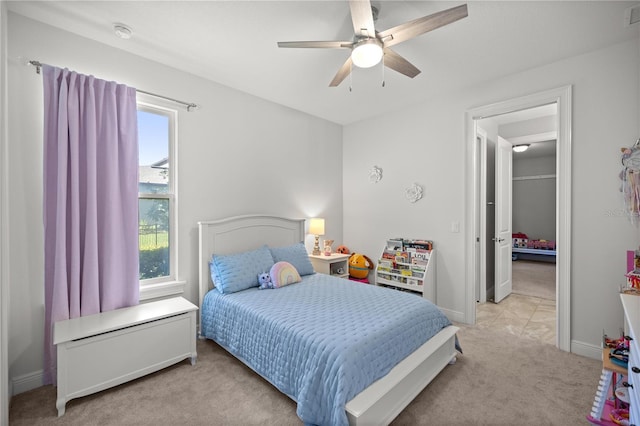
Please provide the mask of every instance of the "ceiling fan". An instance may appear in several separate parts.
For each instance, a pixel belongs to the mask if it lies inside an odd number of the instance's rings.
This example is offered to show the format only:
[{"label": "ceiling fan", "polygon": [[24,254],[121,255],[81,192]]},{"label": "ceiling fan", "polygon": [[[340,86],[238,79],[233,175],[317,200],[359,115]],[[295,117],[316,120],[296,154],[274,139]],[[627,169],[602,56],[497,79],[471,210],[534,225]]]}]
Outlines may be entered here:
[{"label": "ceiling fan", "polygon": [[278,47],[285,48],[339,48],[352,50],[351,55],[338,71],[328,86],[336,87],[350,74],[352,65],[364,68],[375,66],[384,57],[384,65],[411,78],[417,76],[421,71],[390,48],[395,45],[468,16],[466,4],[452,8],[413,20],[404,23],[387,30],[379,32],[374,29],[374,14],[377,15],[377,9],[371,5],[370,0],[350,0],[349,3],[355,38],[351,41],[304,41],[278,42]]}]

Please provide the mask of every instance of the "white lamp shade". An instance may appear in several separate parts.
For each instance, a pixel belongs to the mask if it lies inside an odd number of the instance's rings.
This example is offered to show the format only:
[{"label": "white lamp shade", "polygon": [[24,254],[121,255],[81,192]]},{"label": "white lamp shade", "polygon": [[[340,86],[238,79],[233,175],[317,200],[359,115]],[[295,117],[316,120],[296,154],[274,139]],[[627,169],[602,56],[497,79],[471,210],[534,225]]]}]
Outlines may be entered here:
[{"label": "white lamp shade", "polygon": [[309,229],[309,233],[315,235],[324,235],[325,231],[325,222],[323,218],[312,218],[310,221]]},{"label": "white lamp shade", "polygon": [[526,151],[528,149],[530,145],[528,144],[520,144],[522,145],[517,145],[513,146],[513,151],[518,153]]},{"label": "white lamp shade", "polygon": [[351,58],[354,65],[361,68],[369,68],[379,63],[383,55],[383,50],[380,42],[374,39],[368,39],[358,42],[352,51]]}]

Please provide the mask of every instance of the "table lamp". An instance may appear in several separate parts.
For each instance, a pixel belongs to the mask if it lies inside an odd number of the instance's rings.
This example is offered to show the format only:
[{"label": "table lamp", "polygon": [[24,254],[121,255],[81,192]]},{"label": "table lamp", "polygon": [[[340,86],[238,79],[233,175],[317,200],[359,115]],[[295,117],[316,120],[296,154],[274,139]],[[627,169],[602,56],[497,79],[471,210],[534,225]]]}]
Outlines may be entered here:
[{"label": "table lamp", "polygon": [[324,218],[311,218],[309,228],[309,233],[315,235],[315,243],[312,254],[315,255],[320,255],[321,253],[319,245],[319,236],[324,235],[325,231],[324,227],[325,223]]}]

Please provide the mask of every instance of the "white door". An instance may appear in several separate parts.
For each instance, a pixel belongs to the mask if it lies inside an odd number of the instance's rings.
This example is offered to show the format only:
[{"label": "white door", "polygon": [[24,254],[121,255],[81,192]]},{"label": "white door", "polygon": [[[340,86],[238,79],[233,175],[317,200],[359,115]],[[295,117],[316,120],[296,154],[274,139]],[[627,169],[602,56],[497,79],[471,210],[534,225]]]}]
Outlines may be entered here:
[{"label": "white door", "polygon": [[495,235],[494,239],[495,245],[495,291],[494,300],[496,304],[510,294],[512,290],[512,179],[512,144],[499,136],[496,146],[495,175]]}]

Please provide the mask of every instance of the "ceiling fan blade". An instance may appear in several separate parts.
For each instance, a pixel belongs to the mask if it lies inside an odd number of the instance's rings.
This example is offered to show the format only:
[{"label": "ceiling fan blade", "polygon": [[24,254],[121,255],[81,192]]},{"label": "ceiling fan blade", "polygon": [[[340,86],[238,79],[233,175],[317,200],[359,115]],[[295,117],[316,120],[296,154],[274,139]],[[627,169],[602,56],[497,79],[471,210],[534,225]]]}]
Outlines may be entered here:
[{"label": "ceiling fan blade", "polygon": [[389,47],[441,27],[468,16],[467,5],[463,5],[452,8],[430,15],[410,21],[379,33],[378,38],[383,42],[385,47]]},{"label": "ceiling fan blade", "polygon": [[329,87],[336,87],[351,73],[352,63],[351,56],[347,60],[338,71],[331,82],[330,81]]},{"label": "ceiling fan blade", "polygon": [[292,41],[290,42],[277,42],[278,47],[285,48],[352,48],[354,43],[351,41]]},{"label": "ceiling fan blade", "polygon": [[375,30],[372,10],[370,0],[350,0],[349,3],[352,21],[353,22],[354,32],[356,36],[375,37]]},{"label": "ceiling fan blade", "polygon": [[411,78],[413,78],[418,75],[421,71],[408,61],[394,51],[389,48],[384,48],[384,65],[398,72]]}]

